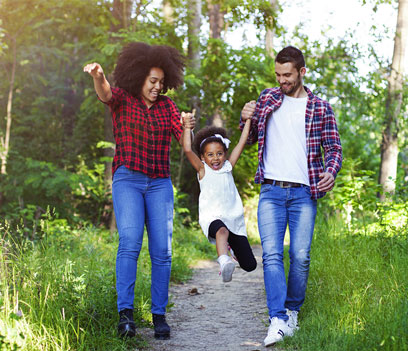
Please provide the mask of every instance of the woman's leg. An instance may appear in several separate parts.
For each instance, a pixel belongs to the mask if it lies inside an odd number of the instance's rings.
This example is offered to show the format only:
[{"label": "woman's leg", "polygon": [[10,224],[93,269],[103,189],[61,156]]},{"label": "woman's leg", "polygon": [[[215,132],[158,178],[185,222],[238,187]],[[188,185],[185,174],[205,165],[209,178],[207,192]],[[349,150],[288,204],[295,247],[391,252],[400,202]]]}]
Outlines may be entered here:
[{"label": "woman's leg", "polygon": [[237,235],[231,232],[229,232],[228,242],[234,253],[236,257],[241,268],[248,272],[255,270],[257,266],[257,263],[247,238],[246,236]]},{"label": "woman's leg", "polygon": [[172,182],[170,178],[157,178],[149,180],[146,192],[146,223],[149,241],[149,251],[152,265],[151,286],[151,297],[152,301],[151,312],[158,315],[165,315],[168,299],[168,292],[171,270],[172,246],[173,216],[174,203]]},{"label": "woman's leg", "polygon": [[146,182],[146,178],[143,174],[132,171],[121,165],[114,173],[112,194],[115,214],[119,235],[119,244],[116,262],[116,273],[117,303],[118,311],[129,309],[133,310],[134,290],[137,268],[137,262],[142,245],[145,218],[144,211],[144,206],[143,191]]}]

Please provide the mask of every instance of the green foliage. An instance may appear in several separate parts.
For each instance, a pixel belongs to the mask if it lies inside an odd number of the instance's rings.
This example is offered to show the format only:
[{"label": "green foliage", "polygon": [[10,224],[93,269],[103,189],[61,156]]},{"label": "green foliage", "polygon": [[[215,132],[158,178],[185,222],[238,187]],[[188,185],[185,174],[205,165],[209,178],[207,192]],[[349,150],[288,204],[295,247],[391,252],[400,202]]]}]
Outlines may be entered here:
[{"label": "green foliage", "polygon": [[[44,237],[40,242],[23,239],[16,241],[10,224],[0,224],[0,345],[2,350],[122,350],[128,347],[143,347],[145,342],[140,338],[124,341],[116,336],[117,315],[114,264],[118,240],[118,235],[91,226],[71,227],[66,222],[49,214],[40,222]],[[191,274],[190,265],[199,258],[214,255],[214,248],[208,242],[204,235],[193,226],[185,227],[180,224],[180,220],[177,216],[174,224],[172,282],[185,281]],[[146,235],[138,262],[138,275],[135,290],[135,320],[138,325],[150,325],[150,262],[147,245]]]},{"label": "green foliage", "polygon": [[300,314],[300,329],[293,338],[288,339],[283,345],[285,349],[320,350],[340,351],[347,350],[408,350],[408,341],[406,333],[408,322],[407,318],[408,306],[406,299],[408,291],[408,280],[405,271],[408,249],[408,242],[406,238],[406,228],[394,233],[394,237],[385,237],[381,231],[374,231],[368,236],[361,231],[349,231],[342,221],[331,219],[327,221],[320,217],[316,224],[307,294],[305,303]]}]

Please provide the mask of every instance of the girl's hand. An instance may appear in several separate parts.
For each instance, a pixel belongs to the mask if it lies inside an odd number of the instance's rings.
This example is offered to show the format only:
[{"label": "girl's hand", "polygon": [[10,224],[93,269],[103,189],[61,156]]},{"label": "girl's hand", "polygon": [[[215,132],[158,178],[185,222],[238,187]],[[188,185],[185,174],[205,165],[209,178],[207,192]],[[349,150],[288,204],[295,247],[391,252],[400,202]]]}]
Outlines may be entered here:
[{"label": "girl's hand", "polygon": [[193,130],[195,126],[195,116],[194,118],[195,113],[195,109],[192,109],[194,110],[190,113],[191,112],[182,112],[181,115],[181,123],[184,128],[191,129]]},{"label": "girl's hand", "polygon": [[255,111],[256,103],[257,102],[253,100],[245,104],[242,110],[241,115],[243,121],[246,121],[247,119],[251,119]]},{"label": "girl's hand", "polygon": [[102,68],[100,64],[96,63],[90,63],[92,64],[87,64],[83,69],[83,71],[89,73],[92,77],[97,79],[100,78],[104,77],[104,73]]}]

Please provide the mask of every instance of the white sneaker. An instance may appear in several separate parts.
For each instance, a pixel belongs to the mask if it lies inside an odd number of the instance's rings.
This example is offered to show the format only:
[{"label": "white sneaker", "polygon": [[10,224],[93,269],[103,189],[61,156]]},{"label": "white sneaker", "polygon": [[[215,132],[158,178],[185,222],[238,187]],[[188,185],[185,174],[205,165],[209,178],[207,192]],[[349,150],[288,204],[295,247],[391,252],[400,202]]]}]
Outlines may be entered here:
[{"label": "white sneaker", "polygon": [[220,265],[221,269],[221,274],[223,283],[224,282],[230,282],[232,279],[232,275],[235,269],[235,265],[231,258],[227,255],[221,255],[217,260]]},{"label": "white sneaker", "polygon": [[288,309],[286,309],[286,313],[289,317],[288,324],[288,331],[287,335],[289,336],[293,336],[294,333],[298,330],[299,330],[298,319],[298,311],[292,311]]},{"label": "white sneaker", "polygon": [[287,335],[289,328],[287,322],[282,319],[280,319],[277,317],[273,317],[271,320],[267,336],[264,340],[264,344],[266,347],[283,340],[284,336]]}]

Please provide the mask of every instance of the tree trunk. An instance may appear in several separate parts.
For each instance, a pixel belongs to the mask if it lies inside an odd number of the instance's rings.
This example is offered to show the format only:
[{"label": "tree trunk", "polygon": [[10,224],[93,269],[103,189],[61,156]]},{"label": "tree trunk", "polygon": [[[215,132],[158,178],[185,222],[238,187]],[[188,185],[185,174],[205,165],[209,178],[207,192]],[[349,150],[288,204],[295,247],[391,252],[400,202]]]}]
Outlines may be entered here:
[{"label": "tree trunk", "polygon": [[1,137],[1,148],[0,152],[1,164],[1,169],[0,174],[6,174],[7,160],[9,149],[11,129],[12,118],[12,114],[13,94],[15,78],[16,64],[17,59],[16,58],[16,39],[12,36],[11,41],[13,59],[12,63],[11,74],[9,84],[9,90],[7,106],[6,127],[5,135]]},{"label": "tree trunk", "polygon": [[112,13],[113,17],[119,22],[116,24],[111,26],[111,31],[114,32],[118,31],[119,29],[126,28],[130,25],[131,14],[132,10],[133,2],[132,0],[114,0],[113,3]]},{"label": "tree trunk", "polygon": [[218,3],[214,3],[210,0],[208,2],[209,19],[210,31],[210,37],[216,39],[220,39],[221,37],[221,32],[224,28],[224,17],[225,13],[221,11],[221,5]]},{"label": "tree trunk", "polygon": [[[117,32],[121,29],[130,27],[130,25],[133,2],[132,0],[114,0],[113,5],[112,14],[119,23],[111,25],[111,32]],[[106,192],[109,196],[110,201],[105,206],[103,216],[109,218],[109,229],[112,234],[116,229],[116,220],[111,199],[112,189],[112,161],[105,161],[105,175],[104,179]],[[104,123],[104,140],[114,144],[115,142],[112,130],[112,117],[109,108],[105,106]],[[104,148],[104,157],[113,158],[115,150],[114,148]],[[107,77],[109,82],[113,83],[113,78],[112,74],[108,74]]]},{"label": "tree trunk", "polygon": [[[200,50],[200,43],[201,21],[201,9],[202,5],[201,0],[190,0],[188,10],[188,65],[193,73],[198,74],[201,67]],[[198,95],[192,95],[190,101],[193,110],[195,110],[196,126],[199,126],[200,114],[200,99]],[[180,156],[180,160],[177,178],[176,181],[176,187],[179,188],[181,183],[181,179],[183,170],[184,156],[183,150],[181,147]]]},{"label": "tree trunk", "polygon": [[174,19],[173,14],[174,14],[174,10],[171,4],[168,0],[164,0],[163,3],[163,15],[165,22],[169,24],[173,24],[174,23]]},{"label": "tree trunk", "polygon": [[404,66],[405,57],[408,34],[408,0],[399,0],[397,23],[394,44],[394,49],[390,77],[389,75],[388,93],[386,105],[386,112],[385,127],[382,135],[381,154],[381,161],[380,165],[379,182],[382,185],[383,191],[380,195],[380,201],[386,201],[386,193],[394,194],[397,173],[398,155],[399,151],[398,144],[399,120],[402,102]]},{"label": "tree trunk", "polygon": [[[221,11],[221,5],[212,0],[208,0],[209,23],[210,25],[210,38],[215,39],[221,39],[221,33],[225,26],[224,17],[226,13]],[[212,125],[219,127],[224,127],[224,122],[222,116],[220,112],[220,106],[216,106],[213,115],[210,117],[209,122]]]},{"label": "tree trunk", "polygon": [[269,0],[270,6],[270,13],[269,10],[266,14],[266,20],[265,18],[266,25],[265,46],[266,51],[267,55],[273,59],[274,59],[274,51],[273,53],[274,46],[273,42],[275,34],[275,18],[276,14],[277,0]]}]

